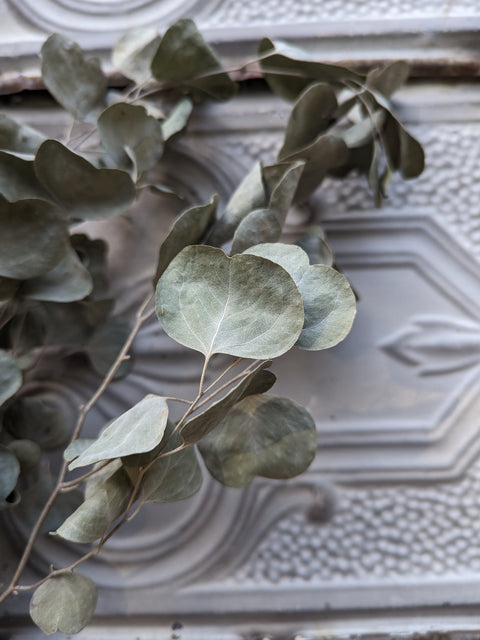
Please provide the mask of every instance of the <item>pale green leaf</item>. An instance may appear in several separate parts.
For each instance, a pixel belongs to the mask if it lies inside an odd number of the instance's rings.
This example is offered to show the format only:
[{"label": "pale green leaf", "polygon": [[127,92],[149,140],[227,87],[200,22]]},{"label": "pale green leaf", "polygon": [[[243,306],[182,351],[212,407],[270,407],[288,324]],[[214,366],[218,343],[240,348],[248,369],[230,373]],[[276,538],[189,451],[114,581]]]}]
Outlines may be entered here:
[{"label": "pale green leaf", "polygon": [[195,206],[190,208],[185,211],[176,219],[171,227],[167,236],[160,248],[158,262],[155,277],[155,282],[158,280],[175,256],[184,248],[190,245],[200,243],[205,234],[215,219],[218,203],[218,196],[214,195],[210,201],[204,205]]},{"label": "pale green leaf", "polygon": [[50,578],[35,590],[30,603],[30,615],[35,624],[47,635],[51,635],[58,631],[67,634],[75,634],[81,631],[90,621],[95,611],[97,600],[97,588],[92,580],[76,572],[70,572]]},{"label": "pale green leaf", "polygon": [[232,238],[236,229],[240,223],[248,214],[254,210],[264,208],[268,204],[263,183],[262,172],[262,165],[258,162],[256,162],[232,195],[221,218],[220,217],[213,228],[208,240],[210,245],[220,246]]},{"label": "pale green leaf", "polygon": [[211,431],[215,429],[224,418],[232,407],[240,400],[248,395],[263,393],[270,389],[276,379],[273,373],[264,370],[266,367],[270,366],[271,362],[263,362],[257,366],[234,386],[219,400],[213,403],[205,410],[186,421],[180,431],[184,443],[188,445],[197,443],[199,441]]},{"label": "pale green leaf", "polygon": [[232,97],[236,90],[236,86],[229,76],[223,69],[214,51],[205,41],[192,20],[183,17],[167,29],[153,58],[151,66],[151,70],[155,78],[160,81],[175,86],[182,84],[195,93],[201,96],[217,100],[226,100]]},{"label": "pale green leaf", "polygon": [[187,97],[184,97],[173,107],[168,116],[162,124],[163,140],[168,140],[173,136],[180,132],[185,128],[187,124],[193,109],[193,103],[191,99]]},{"label": "pale green leaf", "polygon": [[288,351],[297,340],[303,325],[303,306],[300,293],[289,275],[278,265],[257,256],[237,255],[229,258],[219,249],[206,246],[189,246],[176,256],[158,282],[156,294],[156,311],[164,330],[176,341],[201,352],[207,357],[215,353],[221,353],[250,358],[266,359],[276,357]]},{"label": "pale green leaf", "polygon": [[57,101],[68,111],[78,118],[92,121],[99,112],[105,105],[105,100],[107,80],[102,71],[98,59],[94,58],[87,59],[78,44],[58,34],[53,34],[46,40],[41,49],[42,67],[42,78],[47,88]]},{"label": "pale green leaf", "polygon": [[280,265],[291,275],[302,296],[304,307],[304,325],[296,346],[308,350],[318,350],[330,348],[345,338],[351,328],[356,310],[355,296],[345,276],[329,266],[318,264],[310,266],[307,254],[299,246],[276,243],[267,243],[251,247],[245,253],[263,257]]},{"label": "pale green leaf", "polygon": [[291,112],[285,132],[284,142],[279,154],[280,161],[312,143],[320,134],[325,132],[331,123],[338,106],[335,91],[329,84],[317,83],[310,86],[300,95]]},{"label": "pale green leaf", "polygon": [[46,273],[36,278],[30,279],[24,282],[21,290],[22,296],[30,299],[37,300],[65,303],[83,299],[91,293],[93,286],[92,278],[73,249],[70,247],[66,254],[54,268]]},{"label": "pale green leaf", "polygon": [[18,439],[28,439],[34,441],[43,449],[49,449],[56,448],[67,440],[70,429],[68,417],[49,399],[39,394],[19,398],[6,409],[4,417],[4,425],[9,432]]},{"label": "pale green leaf", "polygon": [[59,536],[74,543],[91,543],[103,537],[112,523],[121,515],[127,506],[133,490],[129,477],[123,468],[108,465],[105,469],[106,473],[92,483],[87,485],[85,500],[63,523],[55,533]]},{"label": "pale green leaf", "polygon": [[24,279],[36,277],[42,275],[51,269],[64,257],[68,249],[68,233],[64,218],[56,206],[43,200],[29,199],[11,203],[0,196],[0,227],[3,231],[0,235],[0,276],[16,279]]},{"label": "pale green leaf", "polygon": [[106,460],[149,451],[155,448],[161,441],[166,427],[168,415],[168,405],[163,397],[150,394],[111,423],[101,434],[93,444],[82,453],[69,466],[69,470]]},{"label": "pale green leaf", "polygon": [[[126,341],[130,333],[131,329],[129,321],[125,318],[118,316],[113,316],[95,330],[86,347],[86,352],[93,367],[102,377],[106,376]],[[131,357],[120,365],[115,375],[115,379],[121,378],[128,374],[131,369]]]},{"label": "pale green leaf", "polygon": [[135,174],[139,176],[153,167],[163,154],[163,139],[162,126],[160,122],[148,114],[143,106],[133,105],[122,102],[118,102],[104,110],[98,119],[98,128],[101,141],[112,157],[116,165],[121,168],[129,168],[132,160],[135,164]]},{"label": "pale green leaf", "polygon": [[14,395],[21,386],[22,382],[22,375],[20,370],[17,365],[15,360],[12,355],[6,351],[0,349],[0,407],[7,400]]},{"label": "pale green leaf", "polygon": [[63,454],[64,459],[70,462],[77,457],[92,444],[95,442],[95,439],[89,438],[78,438],[68,445],[64,451]]},{"label": "pale green leaf", "polygon": [[155,28],[139,28],[130,30],[118,40],[114,46],[112,54],[112,62],[114,67],[130,79],[141,85],[152,79],[150,67],[154,55],[157,49],[161,39],[156,29]]},{"label": "pale green leaf", "polygon": [[0,444],[0,507],[3,505],[8,497],[14,489],[20,472],[20,465],[15,455],[6,447]]},{"label": "pale green leaf", "polygon": [[201,441],[198,446],[209,471],[219,482],[232,487],[242,487],[248,485],[256,475],[277,479],[287,479],[299,474],[306,470],[315,456],[317,444],[317,434],[314,421],[306,409],[289,399],[265,395],[252,395],[241,400],[229,413],[219,426]]},{"label": "pale green leaf", "polygon": [[44,140],[45,136],[29,126],[19,123],[15,120],[4,114],[0,114],[0,149],[22,154],[35,154],[38,147]]},{"label": "pale green leaf", "polygon": [[115,169],[99,169],[55,140],[48,140],[40,146],[35,159],[35,171],[41,183],[64,211],[68,218],[75,219],[97,220],[113,216],[125,212],[135,199],[135,187],[127,172]]}]

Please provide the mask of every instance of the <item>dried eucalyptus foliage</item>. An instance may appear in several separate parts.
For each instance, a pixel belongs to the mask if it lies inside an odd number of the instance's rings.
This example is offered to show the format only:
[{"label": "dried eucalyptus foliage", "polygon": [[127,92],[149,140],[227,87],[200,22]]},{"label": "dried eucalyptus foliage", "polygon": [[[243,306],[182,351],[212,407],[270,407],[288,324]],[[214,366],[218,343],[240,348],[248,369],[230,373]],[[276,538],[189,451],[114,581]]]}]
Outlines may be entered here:
[{"label": "dried eucalyptus foliage", "polygon": [[[21,590],[34,589],[30,610],[33,621],[46,633],[76,633],[86,625],[95,611],[97,592],[94,583],[75,569],[95,552],[146,503],[182,500],[198,491],[203,480],[198,454],[213,477],[229,487],[244,487],[256,477],[289,478],[306,470],[316,453],[316,429],[311,415],[294,401],[268,393],[276,380],[269,368],[273,360],[293,348],[316,350],[332,347],[348,335],[355,315],[355,297],[345,277],[333,267],[333,256],[321,228],[316,225],[294,245],[282,244],[282,230],[290,206],[307,198],[327,176],[344,177],[353,169],[365,174],[379,203],[391,174],[398,171],[407,179],[422,173],[424,151],[391,112],[389,97],[407,79],[408,67],[398,62],[364,76],[342,67],[313,62],[305,53],[265,39],[260,43],[258,60],[271,91],[294,103],[275,165],[255,164],[220,212],[217,196],[184,210],[171,227],[152,267],[152,292],[139,309],[132,327],[114,312],[115,301],[109,296],[106,272],[108,247],[104,241],[76,232],[77,224],[125,214],[147,187],[162,192],[170,187],[155,185],[150,173],[186,127],[193,108],[203,100],[226,100],[234,97],[237,86],[191,20],[181,19],[161,36],[153,30],[134,31],[121,39],[113,50],[113,65],[131,81],[123,93],[110,91],[98,60],[87,58],[79,46],[58,34],[48,38],[41,51],[43,82],[55,100],[88,128],[84,136],[55,141],[3,114],[0,122],[0,505],[13,510],[31,533],[25,552],[0,601]],[[195,399],[179,399],[149,395],[101,430],[96,439],[80,438],[86,415],[115,376],[128,375],[128,351],[138,330],[154,310],[162,328],[173,340],[204,355],[204,365]],[[99,377],[98,391],[79,410],[76,426],[28,383],[36,380],[38,363],[47,351],[53,363],[82,353]],[[19,583],[36,538],[47,532],[76,543],[94,543],[73,567],[56,567],[34,586]],[[58,476],[49,475],[42,464],[43,451],[65,447],[64,462]],[[208,363],[215,354],[231,355],[231,363],[212,383],[206,384]],[[175,424],[169,420],[169,404],[184,401],[187,411]],[[68,471],[81,468],[85,475],[69,480]],[[99,142],[92,153],[92,133]]]}]

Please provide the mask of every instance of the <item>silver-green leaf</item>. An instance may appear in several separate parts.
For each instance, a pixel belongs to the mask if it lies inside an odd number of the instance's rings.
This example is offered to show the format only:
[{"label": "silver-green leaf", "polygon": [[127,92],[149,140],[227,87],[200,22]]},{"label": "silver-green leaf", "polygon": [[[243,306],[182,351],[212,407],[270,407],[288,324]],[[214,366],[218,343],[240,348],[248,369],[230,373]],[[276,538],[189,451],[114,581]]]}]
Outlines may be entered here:
[{"label": "silver-green leaf", "polygon": [[165,141],[183,130],[187,124],[193,109],[193,103],[191,99],[187,97],[184,97],[176,104],[162,124],[163,137]]},{"label": "silver-green leaf", "polygon": [[215,352],[250,358],[267,359],[279,356],[289,350],[297,340],[303,325],[303,305],[300,293],[288,273],[276,264],[257,256],[237,255],[230,258],[220,249],[207,246],[189,246],[176,256],[158,282],[156,293],[156,309],[157,315],[166,333],[175,340],[210,357]]},{"label": "silver-green leaf", "polygon": [[305,322],[296,346],[308,350],[320,350],[332,347],[345,338],[351,328],[356,311],[355,296],[345,276],[329,266],[318,264],[310,266],[307,254],[299,246],[277,243],[265,243],[247,249],[246,254],[258,255],[270,260],[282,266],[291,276],[295,282],[302,296],[304,306]]},{"label": "silver-green leaf", "polygon": [[78,44],[58,34],[53,34],[46,40],[41,49],[42,67],[42,78],[47,88],[57,101],[68,111],[78,118],[86,120],[93,120],[105,104],[107,80],[103,73],[98,59],[94,58],[87,59]]},{"label": "silver-green leaf", "polygon": [[29,126],[19,123],[5,114],[0,114],[0,149],[22,154],[34,154],[45,138],[45,136]]},{"label": "silver-green leaf", "polygon": [[95,442],[70,463],[69,468],[73,469],[102,461],[138,453],[146,452],[155,448],[161,441],[166,427],[168,415],[168,405],[163,397],[150,394],[111,423],[101,434]]},{"label": "silver-green leaf", "polygon": [[58,631],[67,634],[75,634],[81,631],[90,621],[95,611],[97,600],[97,587],[92,580],[76,572],[71,572],[52,577],[37,588],[32,597],[30,604],[30,615],[35,624],[47,635],[51,635]]},{"label": "silver-green leaf", "polygon": [[152,28],[138,28],[129,31],[117,41],[113,48],[112,57],[113,66],[124,74],[128,78],[140,85],[152,80],[152,76],[150,68],[153,57],[157,49],[161,39],[156,29]]},{"label": "silver-green leaf", "polygon": [[227,415],[220,425],[200,442],[198,446],[208,469],[215,479],[229,487],[242,487],[248,485],[256,475],[277,479],[287,479],[299,474],[306,470],[315,456],[317,444],[317,434],[315,424],[310,414],[301,406],[289,399],[266,395],[251,395],[240,401]]}]

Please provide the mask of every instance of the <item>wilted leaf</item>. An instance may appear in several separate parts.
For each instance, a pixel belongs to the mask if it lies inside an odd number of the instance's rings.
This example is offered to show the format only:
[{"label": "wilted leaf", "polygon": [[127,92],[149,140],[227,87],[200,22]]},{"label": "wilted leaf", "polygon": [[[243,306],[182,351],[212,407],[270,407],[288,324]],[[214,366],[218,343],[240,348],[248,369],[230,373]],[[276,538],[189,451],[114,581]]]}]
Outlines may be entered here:
[{"label": "wilted leaf", "polygon": [[265,370],[266,367],[270,366],[271,362],[263,362],[256,367],[235,385],[219,400],[211,404],[208,408],[186,421],[180,431],[184,443],[190,445],[198,442],[211,431],[216,428],[235,404],[248,395],[263,393],[269,390],[276,380],[275,374]]},{"label": "wilted leaf", "polygon": [[318,225],[312,225],[308,230],[296,243],[308,256],[310,264],[323,264],[329,266],[333,266],[333,253],[326,239],[323,229]]},{"label": "wilted leaf", "polygon": [[65,212],[68,218],[77,219],[96,220],[110,217],[123,212],[135,201],[135,187],[127,172],[115,169],[98,169],[82,157],[74,153],[59,142],[52,140],[48,140],[40,146],[35,159],[35,171],[41,183]]},{"label": "wilted leaf", "polygon": [[11,493],[15,487],[20,471],[20,465],[15,455],[6,447],[0,444],[0,508],[5,503],[6,499]]},{"label": "wilted leaf", "polygon": [[310,86],[300,95],[291,112],[285,133],[284,143],[279,153],[279,159],[281,160],[293,154],[311,143],[328,128],[337,109],[338,105],[335,92],[329,84],[317,83]]},{"label": "wilted leaf", "polygon": [[52,402],[40,395],[32,395],[19,398],[6,409],[4,417],[4,425],[8,431],[18,439],[28,439],[34,441],[43,449],[53,449],[66,441],[70,431],[67,416],[60,411]]},{"label": "wilted leaf", "polygon": [[395,61],[382,67],[376,68],[370,71],[367,76],[366,85],[370,88],[380,92],[384,96],[388,98],[403,85],[407,80],[410,72],[410,68],[408,63],[404,61]]},{"label": "wilted leaf", "polygon": [[28,298],[36,300],[65,303],[83,299],[91,293],[93,286],[92,278],[82,263],[73,249],[70,247],[66,254],[54,268],[43,275],[36,278],[30,279],[24,282],[21,290],[22,296]]},{"label": "wilted leaf", "polygon": [[230,259],[219,249],[206,246],[191,246],[184,249],[171,263],[158,282],[156,296],[156,310],[160,321],[167,334],[178,342],[201,352],[207,357],[215,353],[223,353],[242,357],[263,359],[276,357],[289,350],[296,341],[303,325],[303,308],[301,296],[289,275],[279,266],[256,256],[237,255]]},{"label": "wilted leaf", "polygon": [[214,51],[204,40],[192,20],[185,18],[179,20],[167,29],[163,37],[152,61],[151,68],[154,77],[161,82],[172,83],[174,87],[182,84],[195,93],[216,100],[227,100],[235,94],[236,86],[222,67]]},{"label": "wilted leaf", "polygon": [[148,114],[143,106],[133,105],[121,102],[114,104],[103,111],[98,120],[98,127],[101,140],[117,165],[122,168],[129,168],[133,160],[135,167],[135,175],[139,176],[153,167],[163,154],[163,141],[162,124],[157,120]]},{"label": "wilted leaf", "polygon": [[35,154],[38,147],[44,140],[45,136],[29,126],[21,124],[4,114],[0,114],[0,149],[22,154]]},{"label": "wilted leaf", "polygon": [[22,473],[29,473],[36,469],[39,463],[42,454],[40,446],[34,441],[26,439],[12,440],[8,445],[8,449],[15,455],[20,465]]},{"label": "wilted leaf", "polygon": [[6,351],[0,349],[0,407],[7,400],[15,394],[22,384],[22,374],[18,367],[14,358]]},{"label": "wilted leaf", "polygon": [[211,200],[206,204],[192,207],[183,212],[174,222],[166,238],[160,247],[157,268],[155,276],[155,283],[176,255],[185,247],[200,242],[208,229],[215,219],[216,212],[218,204],[218,196],[214,195]]},{"label": "wilted leaf", "polygon": [[94,443],[83,452],[69,465],[69,469],[73,469],[109,459],[150,451],[156,447],[162,439],[167,422],[168,414],[168,405],[163,397],[150,394],[111,423],[101,434]]},{"label": "wilted leaf", "polygon": [[[21,501],[15,512],[15,517],[23,526],[27,531],[31,531],[38,519],[54,488],[54,481],[52,477],[47,474],[43,473],[38,482],[21,493]],[[55,500],[49,512],[41,526],[40,533],[45,534],[54,530],[82,504],[83,500],[82,494],[78,491],[70,491],[66,493],[60,493]]]},{"label": "wilted leaf", "polygon": [[198,446],[209,471],[219,482],[232,487],[242,487],[248,485],[256,475],[278,479],[286,479],[299,474],[306,470],[315,456],[317,444],[317,434],[314,421],[306,409],[289,399],[265,395],[253,395],[243,399],[232,409],[217,429],[204,438]]},{"label": "wilted leaf", "polygon": [[364,77],[344,67],[340,66],[316,62],[308,59],[305,53],[281,42],[274,42],[268,38],[263,38],[259,46],[260,63],[265,79],[273,92],[287,100],[293,101],[310,84],[314,82],[322,82],[342,87],[346,82],[363,83]]},{"label": "wilted leaf", "polygon": [[56,534],[69,541],[79,543],[91,543],[103,537],[112,523],[121,515],[127,506],[131,496],[133,488],[128,476],[123,467],[110,469],[106,467],[107,474],[94,483],[94,491],[86,492],[86,499],[77,509],[74,513],[69,516],[57,530]]},{"label": "wilted leaf", "polygon": [[57,101],[68,111],[78,118],[92,121],[105,104],[107,81],[101,69],[99,60],[95,58],[87,59],[78,44],[58,34],[53,34],[46,40],[41,49],[42,65],[42,78],[47,88]]},{"label": "wilted leaf", "polygon": [[140,85],[145,83],[152,79],[150,67],[154,55],[157,49],[161,39],[156,29],[152,28],[138,28],[129,31],[117,41],[113,49],[112,56],[112,62],[114,67],[120,71],[128,78],[133,80]]},{"label": "wilted leaf", "polygon": [[19,279],[33,278],[42,275],[54,267],[68,251],[68,234],[64,218],[56,206],[43,200],[29,199],[11,203],[0,196],[0,227],[3,231],[0,235],[0,275],[10,278]]},{"label": "wilted leaf", "polygon": [[223,214],[216,223],[209,237],[209,244],[219,246],[226,242],[232,238],[236,229],[240,223],[248,214],[254,210],[264,208],[268,204],[263,183],[262,172],[262,165],[257,162],[245,177],[232,195]]},{"label": "wilted leaf", "polygon": [[82,630],[90,621],[95,611],[97,600],[97,589],[92,580],[76,572],[71,572],[50,578],[35,590],[30,603],[30,615],[35,624],[47,635],[51,635],[58,631],[67,634],[75,634]]},{"label": "wilted leaf", "polygon": [[[125,318],[119,316],[115,316],[110,318],[95,331],[89,341],[86,348],[86,352],[96,372],[102,376],[106,376],[117,357],[128,337],[130,333],[131,329],[129,321]],[[131,368],[131,358],[121,364],[115,375],[115,379],[123,377],[128,374]]]},{"label": "wilted leaf", "polygon": [[278,243],[272,243],[256,245],[247,250],[246,254],[261,256],[282,266],[292,277],[302,296],[304,307],[304,325],[296,346],[308,350],[318,350],[330,348],[345,338],[351,328],[356,310],[355,297],[347,280],[342,274],[328,266],[317,264],[310,267],[307,254],[298,246]]},{"label": "wilted leaf", "polygon": [[193,109],[193,104],[191,99],[187,97],[184,97],[173,107],[168,116],[162,124],[163,140],[167,140],[176,134],[182,131],[186,126]]}]

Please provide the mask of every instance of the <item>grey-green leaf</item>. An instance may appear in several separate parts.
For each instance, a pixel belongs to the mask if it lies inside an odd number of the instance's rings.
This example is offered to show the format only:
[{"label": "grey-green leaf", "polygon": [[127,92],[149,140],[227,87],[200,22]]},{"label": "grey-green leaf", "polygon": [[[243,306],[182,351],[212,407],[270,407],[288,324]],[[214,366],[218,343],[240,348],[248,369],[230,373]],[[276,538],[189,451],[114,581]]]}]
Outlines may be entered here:
[{"label": "grey-green leaf", "polygon": [[320,350],[332,347],[345,338],[351,328],[356,311],[355,296],[345,276],[329,266],[318,264],[310,266],[307,254],[298,246],[278,243],[272,244],[268,243],[255,246],[248,249],[246,253],[261,256],[282,266],[291,276],[295,282],[302,296],[304,306],[305,322],[296,346],[308,350]]},{"label": "grey-green leaf", "polygon": [[22,374],[15,360],[11,354],[4,350],[0,350],[0,407],[7,400],[14,395],[21,386],[22,382]]},{"label": "grey-green leaf", "polygon": [[215,353],[221,353],[250,358],[267,359],[279,356],[289,350],[297,340],[303,325],[303,303],[299,292],[290,276],[278,265],[257,256],[237,255],[229,258],[219,249],[207,246],[191,246],[184,249],[171,263],[158,282],[156,294],[156,307],[157,315],[165,331],[176,341],[201,352],[207,357]]},{"label": "grey-green leaf", "polygon": [[0,114],[0,149],[22,154],[34,154],[45,138],[43,134],[28,126],[20,123],[4,114]]},{"label": "grey-green leaf", "polygon": [[105,460],[149,451],[155,448],[161,441],[166,427],[168,415],[168,405],[163,397],[150,394],[111,423],[101,434],[94,443],[77,457],[74,461],[70,463],[69,468],[73,469]]},{"label": "grey-green leaf", "polygon": [[15,487],[20,471],[20,465],[15,455],[6,447],[0,444],[0,507],[5,503],[6,499],[11,493]]},{"label": "grey-green leaf", "polygon": [[240,223],[248,214],[254,210],[264,208],[268,204],[263,183],[262,172],[262,165],[258,162],[256,162],[232,195],[221,218],[218,220],[213,228],[208,241],[212,246],[219,246],[226,242],[232,238],[236,229]]},{"label": "grey-green leaf", "polygon": [[35,590],[30,603],[30,615],[35,624],[47,635],[51,635],[58,631],[67,634],[75,634],[81,631],[90,621],[95,611],[97,600],[97,588],[92,580],[76,572],[71,572],[50,578]]},{"label": "grey-green leaf", "polygon": [[328,128],[338,107],[335,91],[329,84],[317,83],[310,86],[300,95],[291,112],[285,133],[284,143],[279,153],[280,161],[312,143],[316,138]]},{"label": "grey-green leaf", "polygon": [[199,449],[209,471],[219,482],[232,487],[242,487],[248,485],[256,475],[277,479],[287,479],[299,474],[306,470],[315,456],[317,444],[317,434],[315,424],[311,416],[303,407],[286,398],[264,395],[251,395],[240,401],[229,413],[220,425],[199,443]]},{"label": "grey-green leaf", "polygon": [[318,225],[313,225],[308,228],[307,232],[297,240],[296,244],[307,253],[310,264],[323,264],[328,266],[332,266],[334,261],[333,257],[333,253],[327,241],[323,228]]},{"label": "grey-green leaf", "polygon": [[133,80],[138,84],[143,84],[152,79],[150,67],[154,55],[157,49],[161,39],[156,29],[152,28],[138,28],[129,31],[117,41],[113,48],[112,57],[113,66],[124,74],[128,78]]},{"label": "grey-green leaf", "polygon": [[199,243],[215,219],[218,203],[218,196],[214,195],[210,201],[204,205],[195,206],[188,209],[181,214],[174,222],[166,238],[160,247],[157,267],[155,277],[155,282],[158,280],[175,256],[184,248],[190,245]]},{"label": "grey-green leaf", "polygon": [[384,96],[388,98],[402,86],[404,85],[408,78],[410,72],[410,68],[408,63],[404,61],[395,61],[382,67],[376,68],[372,70],[368,73],[366,82],[367,86],[379,92]]},{"label": "grey-green leaf", "polygon": [[78,44],[58,34],[53,34],[46,40],[41,49],[42,65],[42,78],[47,88],[57,101],[68,111],[78,118],[83,119],[93,120],[105,105],[107,81],[103,73],[98,59],[94,58],[87,59]]},{"label": "grey-green leaf", "polygon": [[64,459],[70,462],[71,461],[85,451],[89,446],[95,442],[95,439],[89,438],[78,438],[68,445],[64,451],[63,454]]},{"label": "grey-green leaf", "polygon": [[135,174],[139,176],[153,167],[163,154],[163,141],[162,124],[152,116],[148,115],[146,110],[143,106],[133,105],[122,102],[117,102],[103,111],[98,120],[98,128],[101,140],[104,145],[111,155],[117,166],[121,168],[129,168],[131,161],[135,162]]},{"label": "grey-green leaf", "polygon": [[165,141],[183,130],[187,124],[193,109],[193,103],[191,99],[187,97],[184,97],[173,107],[168,116],[162,124],[162,129],[163,137]]},{"label": "grey-green leaf", "polygon": [[59,142],[54,140],[48,140],[40,146],[35,159],[35,171],[41,183],[65,212],[66,216],[73,219],[97,220],[113,216],[125,212],[134,201],[136,193],[134,183],[126,172],[115,169],[98,169],[82,157],[74,153]]},{"label": "grey-green leaf", "polygon": [[68,234],[64,218],[56,206],[43,200],[29,199],[11,203],[0,196],[0,227],[3,231],[0,235],[0,276],[16,279],[26,279],[42,275],[54,267],[68,251]]},{"label": "grey-green leaf", "polygon": [[16,440],[13,440],[8,444],[8,448],[16,457],[20,465],[21,471],[23,473],[29,473],[33,471],[37,468],[41,458],[42,452],[40,446],[34,441],[26,439],[20,439]]},{"label": "grey-green leaf", "polygon": [[205,41],[192,20],[187,18],[179,20],[167,29],[163,37],[152,61],[151,68],[154,77],[161,82],[172,83],[174,87],[181,83],[200,96],[218,100],[227,100],[235,94],[236,86],[227,73],[223,69],[214,51]]},{"label": "grey-green leaf", "polygon": [[29,439],[35,442],[43,449],[50,449],[55,448],[64,443],[69,436],[70,426],[67,416],[48,398],[39,394],[19,398],[6,409],[4,419],[4,424],[7,430],[14,436],[21,439]]},{"label": "grey-green leaf", "polygon": [[22,286],[21,292],[24,297],[36,300],[65,303],[83,299],[91,293],[93,286],[92,278],[86,268],[84,267],[77,254],[71,247],[57,265],[53,269],[38,277],[25,281]]},{"label": "grey-green leaf", "polygon": [[241,221],[236,230],[233,239],[231,249],[231,255],[241,253],[250,247],[260,242],[275,242],[280,238],[282,231],[282,216],[280,212],[275,209],[258,209],[251,212]]},{"label": "grey-green leaf", "polygon": [[128,475],[122,467],[118,468],[114,464],[105,468],[106,473],[93,483],[94,490],[90,490],[87,483],[85,500],[63,523],[57,530],[56,534],[69,541],[79,543],[91,543],[103,537],[112,523],[123,513],[129,501],[133,488]]},{"label": "grey-green leaf", "polygon": [[276,379],[273,373],[265,370],[272,362],[263,362],[258,365],[247,375],[235,385],[219,400],[213,403],[205,410],[186,421],[180,431],[184,443],[188,445],[196,443],[217,427],[234,405],[243,398],[249,395],[263,393],[270,389]]}]

